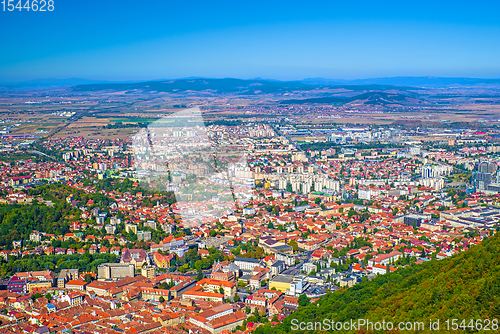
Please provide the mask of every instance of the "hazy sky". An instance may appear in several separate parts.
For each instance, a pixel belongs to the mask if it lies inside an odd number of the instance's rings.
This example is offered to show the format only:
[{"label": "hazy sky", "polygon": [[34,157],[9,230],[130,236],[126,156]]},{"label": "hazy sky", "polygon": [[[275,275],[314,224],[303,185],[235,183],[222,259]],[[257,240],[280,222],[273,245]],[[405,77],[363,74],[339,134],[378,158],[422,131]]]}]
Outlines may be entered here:
[{"label": "hazy sky", "polygon": [[257,77],[287,80],[314,77],[350,79],[391,76],[462,76],[500,79],[500,1],[415,1],[409,0],[387,1],[287,1],[273,0],[244,2],[240,1],[101,0],[55,0],[55,10],[51,12],[3,11],[0,3],[0,81],[13,81],[43,78],[77,78],[112,80],[136,80],[177,78],[193,76],[253,78]]}]

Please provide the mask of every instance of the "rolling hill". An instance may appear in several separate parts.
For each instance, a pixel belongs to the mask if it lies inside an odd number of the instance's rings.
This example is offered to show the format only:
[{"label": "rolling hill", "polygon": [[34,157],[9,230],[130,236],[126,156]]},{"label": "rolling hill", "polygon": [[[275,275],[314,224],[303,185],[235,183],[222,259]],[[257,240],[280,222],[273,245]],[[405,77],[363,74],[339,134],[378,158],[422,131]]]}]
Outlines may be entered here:
[{"label": "rolling hill", "polygon": [[393,93],[379,92],[369,92],[350,97],[323,97],[303,99],[290,99],[281,101],[280,104],[319,104],[354,103],[368,105],[397,105],[411,103],[423,103],[423,101],[407,95]]}]

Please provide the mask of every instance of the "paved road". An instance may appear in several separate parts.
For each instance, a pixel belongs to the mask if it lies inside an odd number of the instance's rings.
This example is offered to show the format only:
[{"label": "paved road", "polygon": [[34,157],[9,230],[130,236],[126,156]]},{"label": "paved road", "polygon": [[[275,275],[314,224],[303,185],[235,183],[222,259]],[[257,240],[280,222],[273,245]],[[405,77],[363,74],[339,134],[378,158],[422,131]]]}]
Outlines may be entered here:
[{"label": "paved road", "polygon": [[42,152],[35,150],[28,150],[28,152],[37,154],[45,156],[54,160],[58,160],[57,159]]}]

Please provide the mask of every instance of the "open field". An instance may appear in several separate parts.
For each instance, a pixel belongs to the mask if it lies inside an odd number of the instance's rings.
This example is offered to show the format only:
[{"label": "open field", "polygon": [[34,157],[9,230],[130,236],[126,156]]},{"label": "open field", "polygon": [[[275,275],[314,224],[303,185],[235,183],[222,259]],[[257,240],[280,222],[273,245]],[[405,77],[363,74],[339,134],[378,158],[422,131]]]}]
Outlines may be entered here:
[{"label": "open field", "polygon": [[[397,89],[393,87],[385,90],[356,89],[338,88],[271,93],[267,92],[244,95],[238,92],[220,93],[213,91],[199,91],[159,92],[137,89],[110,91],[73,91],[70,87],[45,91],[18,91],[0,96],[0,128],[9,128],[11,134],[35,134],[45,137],[85,136],[91,138],[125,138],[139,130],[138,123],[149,123],[189,107],[200,106],[204,121],[213,124],[225,124],[229,125],[288,120],[299,126],[312,125],[327,127],[334,124],[355,125],[410,126],[415,127],[422,126],[445,128],[448,123],[459,123],[462,128],[486,128],[500,124],[500,90],[488,89],[475,91],[467,90],[413,90]],[[320,99],[326,97],[329,103],[302,103],[300,99]],[[105,127],[119,127],[109,129]]]},{"label": "open field", "polygon": [[296,119],[301,122],[311,124],[333,123],[346,124],[374,124],[378,125],[385,124],[391,124],[394,120],[366,118],[358,117],[351,117],[329,118],[319,118],[301,117]]},{"label": "open field", "polygon": [[68,128],[97,127],[103,127],[109,124],[109,119],[105,118],[85,117],[83,117],[68,125]]},{"label": "open field", "polygon": [[110,122],[115,123],[119,122],[124,123],[148,123],[156,121],[159,118],[114,118],[116,119],[111,119]]},{"label": "open field", "polygon": [[72,137],[76,137],[81,136],[90,139],[126,139],[130,136],[138,132],[141,129],[137,127],[137,128],[110,129],[106,129],[86,128],[65,128],[58,132],[52,136],[53,138]]}]

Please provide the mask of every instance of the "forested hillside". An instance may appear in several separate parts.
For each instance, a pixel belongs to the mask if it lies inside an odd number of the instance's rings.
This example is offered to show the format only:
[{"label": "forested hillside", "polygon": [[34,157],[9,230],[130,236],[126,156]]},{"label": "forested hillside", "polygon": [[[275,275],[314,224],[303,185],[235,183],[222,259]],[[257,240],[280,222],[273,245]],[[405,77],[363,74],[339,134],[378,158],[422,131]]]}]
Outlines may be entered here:
[{"label": "forested hillside", "polygon": [[[30,204],[21,205],[17,204],[10,205],[0,204],[0,247],[4,247],[11,250],[13,240],[24,240],[29,239],[30,233],[34,230],[58,235],[62,235],[69,232],[69,226],[71,221],[79,220],[80,210],[74,208],[66,202],[66,199],[71,193],[80,205],[85,205],[89,199],[100,205],[104,206],[109,204],[109,198],[101,194],[97,193],[86,194],[84,191],[75,189],[61,184],[51,184],[27,191],[28,195],[35,197],[35,200]],[[51,203],[52,207],[38,201],[39,197]]]},{"label": "forested hillside", "polygon": [[[366,281],[349,289],[329,294],[321,299],[317,304],[309,304],[288,317],[276,327],[269,324],[258,327],[256,333],[323,333],[319,330],[313,331],[292,331],[292,319],[307,322],[322,321],[327,318],[337,322],[341,322],[359,319],[368,319],[373,322],[385,320],[395,323],[410,321],[423,321],[427,324],[430,319],[440,319],[442,333],[445,319],[458,319],[459,324],[462,320],[481,319],[500,319],[500,235],[497,234],[465,252],[440,261],[433,261],[417,266],[401,269],[394,273],[378,276],[372,281]],[[423,332],[435,332],[427,329]]]}]

